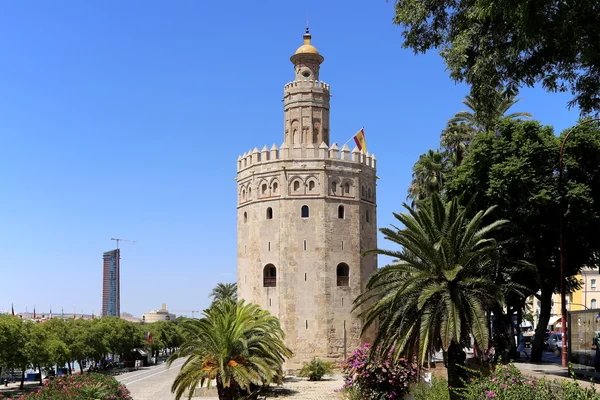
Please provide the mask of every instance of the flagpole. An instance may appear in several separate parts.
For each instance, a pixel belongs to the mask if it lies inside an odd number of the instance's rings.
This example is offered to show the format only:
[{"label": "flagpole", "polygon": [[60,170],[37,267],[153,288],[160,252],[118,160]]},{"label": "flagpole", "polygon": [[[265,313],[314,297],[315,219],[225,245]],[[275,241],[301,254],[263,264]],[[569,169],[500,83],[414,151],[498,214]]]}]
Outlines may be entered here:
[{"label": "flagpole", "polygon": [[358,133],[362,131],[364,132],[364,126],[360,128],[362,129],[360,130],[348,140],[340,147],[343,147],[355,138]]}]

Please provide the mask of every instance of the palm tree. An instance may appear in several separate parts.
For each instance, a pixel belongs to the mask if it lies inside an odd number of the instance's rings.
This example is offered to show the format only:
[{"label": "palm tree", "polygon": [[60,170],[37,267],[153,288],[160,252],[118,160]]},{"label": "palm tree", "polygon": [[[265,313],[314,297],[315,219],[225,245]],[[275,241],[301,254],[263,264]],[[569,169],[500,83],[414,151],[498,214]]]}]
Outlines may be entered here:
[{"label": "palm tree", "polygon": [[[464,363],[465,355],[462,349],[469,344],[471,333],[481,348],[488,346],[488,333],[486,310],[501,302],[502,297],[501,288],[493,282],[492,278],[498,264],[496,241],[489,236],[508,221],[501,220],[485,225],[482,221],[489,216],[493,208],[479,212],[472,218],[468,218],[464,209],[460,208],[457,199],[444,203],[439,195],[433,195],[428,202],[421,202],[416,210],[404,204],[407,212],[393,215],[406,228],[380,229],[386,239],[402,246],[402,250],[389,250],[377,249],[369,252],[393,257],[394,263],[383,268],[370,278],[365,292],[355,300],[355,309],[366,307],[360,314],[365,320],[364,332],[377,320],[379,324],[379,330],[372,347],[382,355],[392,350],[396,359],[401,354],[417,359],[420,365],[436,351],[443,350],[447,363],[448,382],[451,387],[461,387],[463,370],[459,366]],[[456,392],[452,398],[458,398]]]},{"label": "palm tree", "polygon": [[213,302],[215,302],[226,299],[231,300],[235,302],[237,301],[237,283],[218,283],[216,287],[212,291],[209,296],[213,298]]},{"label": "palm tree", "polygon": [[448,125],[453,124],[459,124],[463,123],[472,127],[478,132],[492,129],[500,119],[505,118],[511,119],[526,118],[531,118],[532,114],[525,112],[518,112],[505,115],[511,107],[522,99],[515,99],[516,95],[509,96],[503,91],[497,91],[493,97],[493,101],[491,111],[484,111],[484,108],[479,104],[468,94],[462,102],[470,110],[464,110],[457,113],[448,121]]},{"label": "palm tree", "polygon": [[431,150],[421,155],[413,167],[412,181],[409,187],[409,192],[408,197],[414,201],[422,200],[434,194],[442,192],[442,175],[445,164],[445,155],[437,150]]},{"label": "palm tree", "polygon": [[214,302],[211,307],[203,312],[203,318],[184,321],[183,328],[185,340],[181,346],[167,361],[168,367],[178,358],[187,357],[172,386],[172,390],[178,400],[187,393],[188,399],[192,396],[196,387],[205,385],[209,388],[212,380],[216,380],[218,395],[220,400],[232,400],[251,393],[254,385],[267,385],[281,378],[284,358],[291,357],[292,353],[283,343],[284,335],[278,319],[256,305],[241,300],[237,302],[227,301]]},{"label": "palm tree", "polygon": [[441,147],[445,152],[448,158],[448,161],[455,167],[459,166],[465,158],[468,148],[477,131],[470,125],[466,123],[460,123],[452,122],[447,125],[446,129],[442,131],[440,138],[440,143]]}]

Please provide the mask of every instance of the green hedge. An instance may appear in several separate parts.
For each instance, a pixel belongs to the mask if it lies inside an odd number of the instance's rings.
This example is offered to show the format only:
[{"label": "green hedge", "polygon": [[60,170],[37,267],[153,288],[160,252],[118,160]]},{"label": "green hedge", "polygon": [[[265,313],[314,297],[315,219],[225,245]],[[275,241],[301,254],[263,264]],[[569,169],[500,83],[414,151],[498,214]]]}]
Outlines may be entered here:
[{"label": "green hedge", "polygon": [[74,375],[59,377],[55,379],[46,381],[44,385],[38,392],[29,394],[18,398],[5,398],[0,394],[0,399],[5,400],[132,400],[128,389],[112,377],[100,374],[86,374],[84,375]]}]

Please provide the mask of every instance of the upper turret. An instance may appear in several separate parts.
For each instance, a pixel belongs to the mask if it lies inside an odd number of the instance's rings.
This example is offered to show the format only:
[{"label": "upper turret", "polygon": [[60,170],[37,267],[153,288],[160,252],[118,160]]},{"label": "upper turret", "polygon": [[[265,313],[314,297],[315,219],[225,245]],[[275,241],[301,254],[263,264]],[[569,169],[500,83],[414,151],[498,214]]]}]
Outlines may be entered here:
[{"label": "upper turret", "polygon": [[294,55],[292,55],[290,59],[295,66],[296,76],[296,81],[309,80],[318,81],[319,77],[319,69],[320,65],[324,60],[323,56],[321,56],[316,48],[311,43],[311,36],[309,32],[309,28],[307,26],[306,31],[303,37],[304,39],[304,44],[297,49]]},{"label": "upper turret", "polygon": [[318,147],[323,141],[329,146],[329,102],[330,98],[329,85],[319,81],[319,70],[324,58],[311,43],[311,37],[308,27],[303,37],[304,42],[290,58],[295,67],[295,80],[284,86],[284,126],[285,136],[284,141],[290,148],[311,144]]}]

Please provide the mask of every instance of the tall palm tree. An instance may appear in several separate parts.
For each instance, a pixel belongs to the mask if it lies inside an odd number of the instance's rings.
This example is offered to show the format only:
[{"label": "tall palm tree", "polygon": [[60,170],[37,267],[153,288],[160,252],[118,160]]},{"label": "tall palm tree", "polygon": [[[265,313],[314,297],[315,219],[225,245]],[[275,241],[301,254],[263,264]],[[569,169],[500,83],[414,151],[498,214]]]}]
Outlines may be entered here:
[{"label": "tall palm tree", "polygon": [[209,296],[213,298],[213,303],[221,300],[229,299],[227,300],[237,301],[237,283],[218,283],[216,287],[212,291]]},{"label": "tall palm tree", "polygon": [[409,192],[408,197],[414,201],[422,200],[434,194],[442,192],[442,175],[445,164],[445,155],[437,150],[431,150],[421,155],[413,167],[412,181],[409,187]]},{"label": "tall palm tree", "polygon": [[385,355],[392,349],[396,358],[402,354],[415,359],[421,364],[436,351],[442,349],[446,354],[449,386],[461,388],[463,371],[459,366],[464,363],[465,356],[462,350],[469,342],[470,333],[482,348],[487,347],[488,341],[486,310],[499,303],[502,298],[501,290],[493,281],[492,277],[498,264],[496,242],[490,235],[508,221],[500,220],[487,225],[483,222],[494,208],[479,212],[472,218],[468,218],[464,209],[459,207],[457,199],[444,203],[439,195],[433,195],[429,201],[420,203],[417,209],[404,205],[408,212],[393,215],[406,228],[380,229],[387,239],[403,247],[399,250],[376,249],[369,252],[393,257],[394,263],[383,268],[370,278],[365,291],[355,301],[355,308],[367,307],[361,314],[365,319],[364,333],[375,320],[379,322],[379,331],[372,347]]},{"label": "tall palm tree", "polygon": [[266,385],[278,380],[282,374],[282,365],[285,357],[291,357],[292,353],[283,343],[284,335],[277,318],[255,305],[241,300],[237,302],[225,301],[214,302],[211,307],[203,312],[203,318],[185,321],[183,326],[185,341],[181,346],[167,361],[168,367],[178,358],[187,357],[172,386],[172,390],[178,400],[187,393],[187,397],[191,399],[197,386],[210,386],[212,380],[216,380],[218,395],[220,400],[232,400],[251,393],[253,385]]},{"label": "tall palm tree", "polygon": [[505,118],[511,119],[526,118],[532,118],[531,114],[527,112],[518,112],[505,115],[511,107],[517,103],[522,99],[516,99],[516,95],[509,96],[504,92],[497,91],[493,97],[493,101],[491,111],[486,111],[468,94],[462,102],[470,110],[464,110],[457,113],[448,121],[448,124],[459,124],[463,123],[472,127],[478,132],[492,129],[500,119]]},{"label": "tall palm tree", "polygon": [[462,122],[461,123],[451,122],[447,126],[442,132],[440,138],[440,143],[441,147],[445,152],[448,158],[448,161],[455,167],[459,166],[462,162],[467,154],[467,150],[477,131],[469,124]]}]

